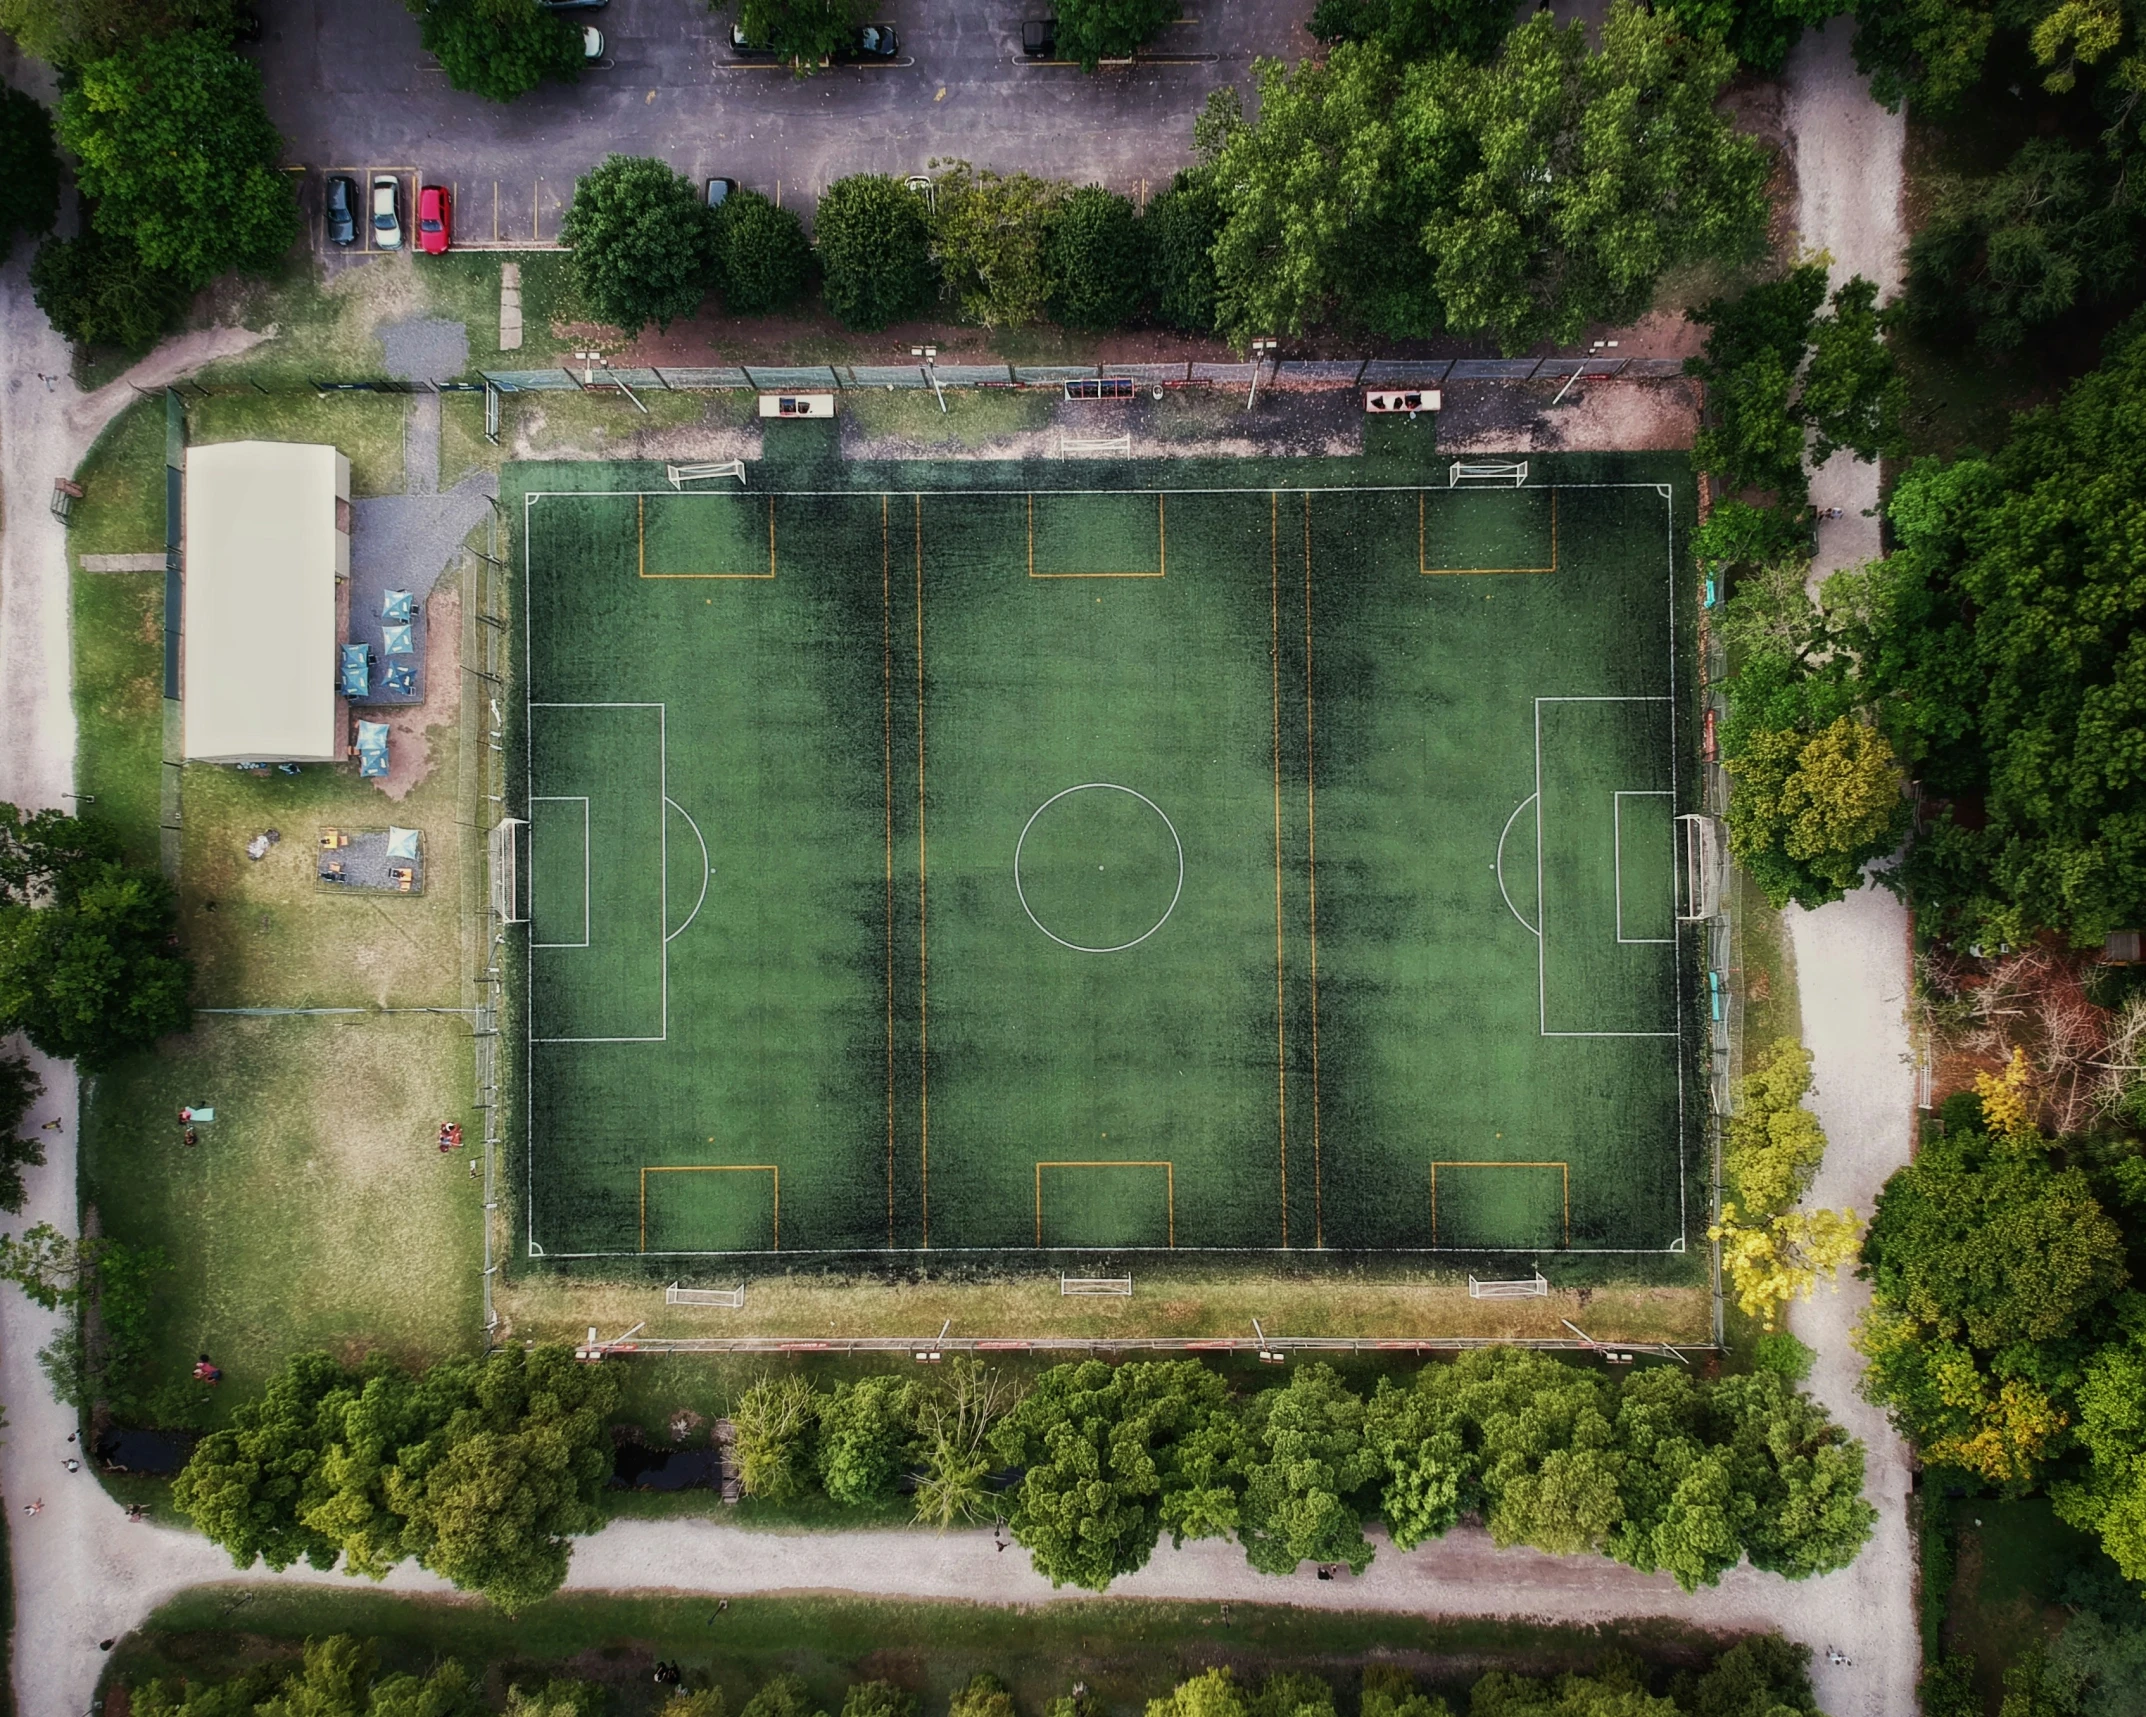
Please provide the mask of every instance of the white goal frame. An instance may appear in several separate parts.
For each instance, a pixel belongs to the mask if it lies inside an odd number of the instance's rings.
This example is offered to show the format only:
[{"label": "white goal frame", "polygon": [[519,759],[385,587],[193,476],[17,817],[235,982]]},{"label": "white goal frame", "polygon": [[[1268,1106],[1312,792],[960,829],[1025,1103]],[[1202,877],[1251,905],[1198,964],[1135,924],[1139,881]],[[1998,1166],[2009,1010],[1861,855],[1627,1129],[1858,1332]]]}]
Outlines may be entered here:
[{"label": "white goal frame", "polygon": [[745,1287],[742,1283],[734,1290],[682,1288],[676,1281],[665,1289],[665,1302],[667,1306],[687,1305],[717,1307],[727,1309],[744,1309]]},{"label": "white goal frame", "polygon": [[1132,450],[1132,438],[1128,432],[1120,435],[1087,437],[1061,436],[1058,450],[1061,456],[1080,456],[1113,455],[1130,457]]},{"label": "white goal frame", "polygon": [[1719,916],[1728,865],[1727,843],[1720,819],[1701,813],[1686,813],[1677,817],[1682,861],[1677,876],[1677,918],[1680,923],[1699,923]]},{"label": "white goal frame", "polygon": [[729,461],[666,466],[666,476],[672,488],[677,491],[689,482],[734,478],[743,486],[746,481],[746,466],[743,459]]},{"label": "white goal frame", "polygon": [[1471,1274],[1467,1277],[1470,1299],[1511,1299],[1548,1297],[1549,1289],[1548,1281],[1538,1272],[1529,1278],[1516,1280],[1482,1280]]},{"label": "white goal frame", "polygon": [[1449,489],[1469,485],[1520,488],[1527,484],[1530,464],[1526,461],[1509,462],[1456,461],[1449,468]]},{"label": "white goal frame", "polygon": [[488,833],[491,907],[494,915],[503,923],[521,923],[525,916],[519,909],[518,862],[518,830],[527,826],[526,820],[509,816],[501,819]]},{"label": "white goal frame", "polygon": [[1132,1279],[1130,1275],[1118,1278],[1077,1278],[1061,1275],[1061,1297],[1097,1296],[1114,1297],[1132,1297]]}]

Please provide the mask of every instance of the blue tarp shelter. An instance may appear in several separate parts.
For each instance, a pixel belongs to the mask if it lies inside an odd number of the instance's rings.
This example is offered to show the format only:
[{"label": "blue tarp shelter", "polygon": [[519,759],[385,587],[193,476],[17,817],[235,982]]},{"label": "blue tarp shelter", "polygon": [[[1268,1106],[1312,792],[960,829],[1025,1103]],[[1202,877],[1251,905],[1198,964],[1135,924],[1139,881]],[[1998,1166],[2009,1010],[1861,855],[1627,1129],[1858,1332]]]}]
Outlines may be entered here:
[{"label": "blue tarp shelter", "polygon": [[361,777],[383,777],[389,772],[389,729],[385,723],[361,721],[357,724],[357,746]]},{"label": "blue tarp shelter", "polygon": [[415,691],[415,675],[413,667],[405,663],[391,663],[385,671],[384,686],[387,692],[397,694],[409,694]]},{"label": "blue tarp shelter", "polygon": [[340,691],[346,697],[363,698],[369,696],[369,674],[370,652],[364,643],[346,643],[340,647]]},{"label": "blue tarp shelter", "polygon": [[391,860],[415,861],[419,856],[420,831],[390,826],[387,836],[386,857]]},{"label": "blue tarp shelter", "polygon": [[411,623],[387,623],[383,628],[383,642],[386,653],[390,655],[408,655],[416,653]]},{"label": "blue tarp shelter", "polygon": [[383,596],[382,613],[383,621],[409,623],[414,617],[414,604],[410,591],[397,589],[386,591]]}]

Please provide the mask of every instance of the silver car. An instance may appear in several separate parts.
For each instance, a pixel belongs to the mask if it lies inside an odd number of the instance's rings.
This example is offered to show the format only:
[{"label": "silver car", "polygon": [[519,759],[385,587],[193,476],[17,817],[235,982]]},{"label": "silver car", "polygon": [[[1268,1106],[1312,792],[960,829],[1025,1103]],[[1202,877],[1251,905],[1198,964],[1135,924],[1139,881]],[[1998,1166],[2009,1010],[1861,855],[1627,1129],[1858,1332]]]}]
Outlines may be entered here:
[{"label": "silver car", "polygon": [[383,174],[375,177],[372,183],[372,222],[374,247],[383,250],[401,249],[405,240],[399,214],[400,180],[396,176]]}]

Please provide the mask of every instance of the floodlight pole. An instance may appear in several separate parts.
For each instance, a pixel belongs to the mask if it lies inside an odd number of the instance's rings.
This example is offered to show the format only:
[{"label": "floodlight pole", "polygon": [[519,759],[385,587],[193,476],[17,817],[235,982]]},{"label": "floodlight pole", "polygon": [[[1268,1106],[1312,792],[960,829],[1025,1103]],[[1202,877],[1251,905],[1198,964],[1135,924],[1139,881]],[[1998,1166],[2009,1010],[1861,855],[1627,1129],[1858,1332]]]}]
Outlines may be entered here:
[{"label": "floodlight pole", "polygon": [[1255,338],[1250,343],[1253,360],[1253,373],[1246,408],[1248,413],[1254,409],[1261,365],[1269,355],[1278,349],[1278,340],[1270,338]]},{"label": "floodlight pole", "polygon": [[1552,407],[1559,405],[1585,373],[1587,362],[1597,353],[1616,348],[1619,343],[1613,340],[1597,340],[1592,343],[1588,357],[1578,361],[1574,372],[1551,402]]},{"label": "floodlight pole", "polygon": [[912,356],[922,360],[924,372],[933,389],[943,416],[947,414],[948,410],[936,373],[935,362],[937,351],[936,345],[927,345],[910,347]]}]

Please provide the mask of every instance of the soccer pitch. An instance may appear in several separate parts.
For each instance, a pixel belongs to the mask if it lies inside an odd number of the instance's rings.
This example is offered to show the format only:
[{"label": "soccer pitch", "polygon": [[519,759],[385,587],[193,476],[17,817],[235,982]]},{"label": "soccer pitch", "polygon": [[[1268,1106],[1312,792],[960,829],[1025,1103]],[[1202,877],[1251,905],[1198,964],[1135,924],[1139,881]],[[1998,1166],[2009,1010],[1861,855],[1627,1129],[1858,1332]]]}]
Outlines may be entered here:
[{"label": "soccer pitch", "polygon": [[1682,1251],[1697,1221],[1685,971],[1674,819],[1694,793],[1678,675],[1677,571],[1692,498],[1681,461],[1538,456],[1523,487],[1449,487],[1444,459],[1393,472],[1367,460],[754,467],[754,487],[674,493],[657,465],[509,466],[522,524],[526,781],[527,1244],[553,1257],[1162,1249],[1660,1253]]}]

